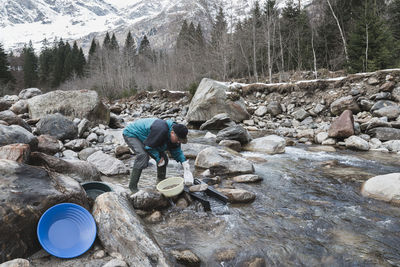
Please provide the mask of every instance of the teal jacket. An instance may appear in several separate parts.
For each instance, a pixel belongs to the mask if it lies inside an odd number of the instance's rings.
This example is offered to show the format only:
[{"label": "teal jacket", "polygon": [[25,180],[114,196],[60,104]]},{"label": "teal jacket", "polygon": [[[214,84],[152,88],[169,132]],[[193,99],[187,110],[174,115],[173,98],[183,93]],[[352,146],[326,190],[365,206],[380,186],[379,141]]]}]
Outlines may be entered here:
[{"label": "teal jacket", "polygon": [[145,150],[156,160],[157,164],[162,156],[159,155],[167,150],[169,150],[173,158],[178,162],[182,162],[187,161],[182,151],[179,143],[175,144],[171,143],[170,137],[172,126],[175,122],[171,120],[163,120],[155,118],[148,118],[144,119],[140,119],[132,123],[125,127],[122,134],[128,137],[133,137],[138,139],[144,144]]}]

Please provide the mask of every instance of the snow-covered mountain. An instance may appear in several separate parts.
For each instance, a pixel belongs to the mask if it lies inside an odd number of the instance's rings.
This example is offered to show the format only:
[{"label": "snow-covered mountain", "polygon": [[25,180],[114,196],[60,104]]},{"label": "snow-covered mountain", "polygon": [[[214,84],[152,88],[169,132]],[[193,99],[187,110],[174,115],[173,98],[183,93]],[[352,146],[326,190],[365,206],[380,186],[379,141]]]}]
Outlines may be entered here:
[{"label": "snow-covered mountain", "polygon": [[[6,51],[20,48],[31,40],[36,49],[41,48],[44,39],[51,43],[56,39],[62,38],[67,41],[77,40],[86,52],[93,37],[101,41],[107,31],[115,33],[118,41],[122,45],[129,29],[138,41],[145,34],[149,36],[152,47],[172,47],[184,18],[195,23],[201,22],[205,32],[210,27],[210,23],[214,17],[219,6],[223,7],[229,23],[234,22],[234,18],[244,17],[250,11],[253,1],[239,0],[73,0],[0,0],[0,40]],[[277,0],[278,5],[282,6],[286,0]]]}]

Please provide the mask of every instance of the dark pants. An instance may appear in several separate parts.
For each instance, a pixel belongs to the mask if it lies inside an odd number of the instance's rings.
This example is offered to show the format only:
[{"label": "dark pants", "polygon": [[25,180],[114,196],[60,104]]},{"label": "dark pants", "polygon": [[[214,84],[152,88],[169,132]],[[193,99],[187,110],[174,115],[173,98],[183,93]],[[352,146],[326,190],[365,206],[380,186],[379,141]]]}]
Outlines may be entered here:
[{"label": "dark pants", "polygon": [[[148,167],[149,158],[151,155],[145,150],[144,145],[139,139],[132,137],[128,137],[124,135],[123,136],[123,137],[127,145],[135,152],[136,156],[136,158],[134,162],[133,168],[139,169],[143,169],[147,167]],[[166,154],[164,153],[160,153],[160,156],[164,158],[165,163],[164,167],[168,165],[168,158]]]}]

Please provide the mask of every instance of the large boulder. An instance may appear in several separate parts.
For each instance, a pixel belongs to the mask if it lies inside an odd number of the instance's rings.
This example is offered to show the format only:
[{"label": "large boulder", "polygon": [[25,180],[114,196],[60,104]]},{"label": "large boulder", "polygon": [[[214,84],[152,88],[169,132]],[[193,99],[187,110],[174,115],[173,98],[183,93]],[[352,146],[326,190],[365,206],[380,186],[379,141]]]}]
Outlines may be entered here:
[{"label": "large boulder", "polygon": [[400,204],[400,173],[391,173],[389,174],[376,176],[371,178],[364,183],[362,187],[361,192],[363,196],[394,203]]},{"label": "large boulder", "polygon": [[129,170],[122,161],[115,158],[101,151],[97,151],[89,156],[86,160],[91,163],[95,166],[96,166],[99,171],[105,175],[112,175],[125,174],[129,172]]},{"label": "large boulder", "polygon": [[22,127],[17,125],[6,126],[0,124],[0,146],[17,143],[29,144],[31,148],[31,150],[35,150],[37,148],[38,140],[33,134]]},{"label": "large boulder", "polygon": [[201,151],[198,155],[195,161],[195,167],[203,169],[209,169],[212,175],[216,175],[245,174],[250,173],[254,173],[254,168],[253,164],[249,161],[239,156],[234,155],[224,150],[213,147],[209,147]]},{"label": "large boulder", "polygon": [[216,141],[219,142],[223,140],[234,140],[238,141],[243,145],[249,143],[252,138],[248,132],[243,126],[239,125],[236,125],[225,128],[217,133]]},{"label": "large boulder", "polygon": [[39,119],[48,114],[60,113],[72,119],[77,118],[85,118],[95,124],[100,124],[109,125],[110,111],[102,102],[96,91],[88,90],[64,91],[57,90],[41,95],[36,96],[28,99],[29,116],[33,119]]},{"label": "large boulder", "polygon": [[210,79],[204,78],[201,82],[196,91],[196,92],[191,101],[186,119],[190,124],[200,124],[210,119],[216,115],[222,113],[227,113],[232,120],[236,122],[240,122],[251,117],[246,109],[246,108],[243,98],[234,99],[230,99],[230,95],[226,92],[230,89],[225,84]]},{"label": "large boulder", "polygon": [[71,140],[76,138],[78,134],[78,131],[72,120],[69,119],[61,114],[57,113],[58,114],[53,114],[44,116],[37,124],[37,130],[38,134],[46,134],[54,137],[62,141],[67,139]]},{"label": "large boulder", "polygon": [[28,99],[38,95],[41,95],[42,93],[40,89],[36,88],[29,88],[21,90],[18,96],[21,99]]},{"label": "large boulder", "polygon": [[345,110],[338,118],[334,120],[330,127],[328,132],[329,136],[329,137],[340,138],[345,138],[354,135],[354,120],[353,115],[351,110]]},{"label": "large boulder", "polygon": [[50,173],[44,169],[23,164],[18,163],[14,161],[0,159],[0,256],[0,263],[4,261],[20,257],[26,257],[39,250],[40,246],[37,238],[36,229],[39,220],[42,214],[49,208],[59,203],[70,202],[78,204],[88,208],[88,204],[86,194],[78,182],[67,176],[55,173]]},{"label": "large boulder", "polygon": [[270,135],[263,137],[254,139],[248,144],[242,148],[242,149],[246,151],[261,152],[269,154],[275,154],[284,153],[285,151],[286,142],[284,138],[281,137],[276,135]]},{"label": "large boulder", "polygon": [[92,181],[96,180],[100,180],[100,173],[94,165],[89,162],[80,160],[64,160],[44,153],[38,152],[32,152],[31,155],[31,163],[35,165],[42,166],[49,170],[67,175],[72,178],[80,182]]},{"label": "large boulder", "polygon": [[98,228],[98,236],[102,244],[109,254],[116,252],[122,255],[124,259],[129,266],[170,266],[162,250],[145,229],[140,218],[135,212],[132,206],[127,199],[114,192],[109,192],[103,194],[96,198],[92,213],[97,224]]},{"label": "large boulder", "polygon": [[215,115],[215,116],[209,120],[208,120],[200,126],[200,130],[220,130],[230,126],[236,125],[234,124],[236,123],[232,121],[228,114],[224,113],[223,113]]}]

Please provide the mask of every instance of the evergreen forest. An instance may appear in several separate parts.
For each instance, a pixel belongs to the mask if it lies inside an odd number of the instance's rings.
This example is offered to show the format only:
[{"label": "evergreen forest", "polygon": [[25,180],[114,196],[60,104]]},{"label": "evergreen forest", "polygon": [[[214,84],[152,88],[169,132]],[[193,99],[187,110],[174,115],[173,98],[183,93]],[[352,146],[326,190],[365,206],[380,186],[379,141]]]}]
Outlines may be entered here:
[{"label": "evergreen forest", "polygon": [[89,51],[86,57],[75,41],[72,45],[60,39],[51,43],[45,40],[40,51],[35,51],[31,43],[27,44],[18,55],[11,52],[7,53],[0,42],[0,96],[31,87],[37,87],[44,91],[59,89],[91,89],[110,99],[130,96],[141,90],[152,90],[164,88],[172,90],[188,90],[193,93],[201,79],[205,77],[223,81],[242,80],[249,82],[284,82],[286,73],[300,71],[309,71],[315,79],[322,70],[329,71],[341,71],[347,73],[365,72],[400,67],[400,0],[315,0],[310,7],[301,7],[301,1],[287,0],[283,8],[278,9],[275,0],[268,0],[261,2],[255,1],[250,14],[245,18],[234,23],[227,23],[233,19],[226,16],[224,9],[220,7],[209,30],[205,32],[200,22],[183,20],[176,32],[177,38],[173,49],[153,49],[150,40],[146,35],[135,41],[130,31],[125,39],[118,42],[114,33],[107,33],[101,41],[93,37]]}]

